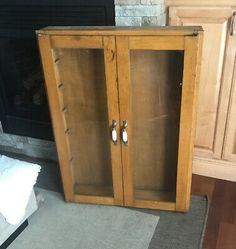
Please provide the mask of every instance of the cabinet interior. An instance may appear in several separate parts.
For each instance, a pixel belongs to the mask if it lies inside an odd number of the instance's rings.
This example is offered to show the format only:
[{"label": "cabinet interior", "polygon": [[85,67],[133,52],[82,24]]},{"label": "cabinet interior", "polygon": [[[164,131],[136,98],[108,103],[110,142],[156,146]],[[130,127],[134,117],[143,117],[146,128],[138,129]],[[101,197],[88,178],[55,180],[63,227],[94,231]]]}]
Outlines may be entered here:
[{"label": "cabinet interior", "polygon": [[107,104],[105,74],[104,57],[104,49],[79,49],[62,48],[54,50],[54,61],[56,61],[56,73],[58,82],[63,83],[63,86],[59,92],[61,104],[66,110],[64,114],[65,127],[70,130],[67,141],[71,155],[71,169],[73,177],[74,187],[74,193],[78,195],[113,196],[112,177],[110,150],[110,135]]},{"label": "cabinet interior", "polygon": [[134,179],[134,191],[135,199],[148,200],[175,201],[176,191],[178,148],[181,97],[183,70],[183,51],[130,50],[131,94],[131,102],[132,128],[131,139],[132,143],[131,148],[132,160]]}]

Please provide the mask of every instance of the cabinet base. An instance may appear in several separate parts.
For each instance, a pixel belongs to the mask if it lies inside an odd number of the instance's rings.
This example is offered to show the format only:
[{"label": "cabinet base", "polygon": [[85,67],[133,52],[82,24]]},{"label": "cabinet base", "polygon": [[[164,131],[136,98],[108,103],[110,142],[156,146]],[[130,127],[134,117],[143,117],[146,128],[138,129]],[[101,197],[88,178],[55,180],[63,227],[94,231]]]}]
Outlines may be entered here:
[{"label": "cabinet base", "polygon": [[206,176],[225,180],[236,182],[236,164],[226,161],[213,159],[209,159],[198,157],[194,157],[193,164],[193,172],[194,174]]}]

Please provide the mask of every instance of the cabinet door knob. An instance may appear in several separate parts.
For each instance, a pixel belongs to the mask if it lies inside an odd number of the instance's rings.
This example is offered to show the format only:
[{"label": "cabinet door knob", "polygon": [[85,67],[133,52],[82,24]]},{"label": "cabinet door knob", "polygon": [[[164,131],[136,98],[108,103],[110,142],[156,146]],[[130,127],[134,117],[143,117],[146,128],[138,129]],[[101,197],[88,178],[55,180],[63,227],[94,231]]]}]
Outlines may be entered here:
[{"label": "cabinet door knob", "polygon": [[230,30],[230,35],[234,35],[235,33],[235,25],[236,19],[235,21],[236,17],[236,11],[234,11],[233,14],[231,21]]},{"label": "cabinet door knob", "polygon": [[124,145],[128,145],[128,136],[127,129],[128,125],[127,121],[123,121],[122,132],[121,136],[122,134],[122,140],[124,144]]},{"label": "cabinet door knob", "polygon": [[117,145],[118,144],[117,135],[116,126],[117,124],[115,120],[112,120],[111,131],[111,138],[114,145]]}]

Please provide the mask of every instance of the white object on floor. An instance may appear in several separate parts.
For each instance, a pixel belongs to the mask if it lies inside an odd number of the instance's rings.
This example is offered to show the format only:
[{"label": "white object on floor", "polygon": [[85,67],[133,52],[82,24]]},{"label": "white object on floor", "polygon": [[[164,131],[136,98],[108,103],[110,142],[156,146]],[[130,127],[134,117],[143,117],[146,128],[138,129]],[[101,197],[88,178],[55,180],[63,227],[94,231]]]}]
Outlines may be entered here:
[{"label": "white object on floor", "polygon": [[34,191],[33,189],[32,191],[27,205],[26,210],[24,217],[21,222],[17,225],[12,225],[8,223],[4,217],[0,214],[0,246],[8,239],[10,235],[16,231],[19,226],[35,212],[38,208],[38,207]]},{"label": "white object on floor", "polygon": [[31,193],[39,172],[41,168],[39,165],[26,162],[14,159],[4,156],[0,156],[0,213],[6,218],[7,222],[13,225],[19,224],[22,220],[25,214],[25,212],[29,199]]}]

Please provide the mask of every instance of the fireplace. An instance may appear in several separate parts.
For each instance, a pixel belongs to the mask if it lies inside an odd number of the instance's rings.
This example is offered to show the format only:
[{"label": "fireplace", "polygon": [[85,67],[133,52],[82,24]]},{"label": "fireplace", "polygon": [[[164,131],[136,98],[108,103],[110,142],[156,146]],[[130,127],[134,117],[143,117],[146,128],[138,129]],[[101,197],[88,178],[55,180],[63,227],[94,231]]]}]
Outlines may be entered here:
[{"label": "fireplace", "polygon": [[49,140],[53,139],[50,117],[44,83],[35,31],[36,30],[46,26],[62,26],[110,25],[114,25],[114,0],[56,0],[36,0],[32,1],[28,0],[15,1],[9,0],[2,0],[0,4],[0,117],[4,132],[14,134],[44,139]]}]

